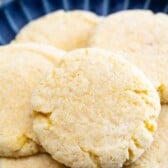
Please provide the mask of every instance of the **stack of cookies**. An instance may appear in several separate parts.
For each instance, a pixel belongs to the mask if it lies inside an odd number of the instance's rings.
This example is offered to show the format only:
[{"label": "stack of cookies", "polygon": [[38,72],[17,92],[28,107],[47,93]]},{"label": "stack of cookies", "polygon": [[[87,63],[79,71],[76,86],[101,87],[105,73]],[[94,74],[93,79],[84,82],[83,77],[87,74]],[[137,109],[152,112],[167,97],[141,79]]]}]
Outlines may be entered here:
[{"label": "stack of cookies", "polygon": [[63,12],[65,11],[58,11],[47,15],[30,23],[23,28],[12,43],[0,48],[0,160],[0,168],[64,168],[68,167],[79,168],[168,168],[168,104],[168,60],[168,15],[160,13],[156,15],[150,11],[140,10],[133,10],[112,14],[103,19],[90,12],[78,11]]}]

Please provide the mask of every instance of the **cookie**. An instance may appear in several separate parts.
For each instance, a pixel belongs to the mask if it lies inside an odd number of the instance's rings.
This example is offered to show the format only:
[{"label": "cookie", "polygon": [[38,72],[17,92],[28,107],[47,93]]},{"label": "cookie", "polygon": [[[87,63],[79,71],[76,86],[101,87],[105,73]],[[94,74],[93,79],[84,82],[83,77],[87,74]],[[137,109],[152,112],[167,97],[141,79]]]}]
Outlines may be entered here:
[{"label": "cookie", "polygon": [[49,155],[45,154],[39,154],[37,155],[26,157],[16,159],[8,158],[0,158],[0,168],[34,168],[32,167],[37,168],[64,168],[66,167],[62,165],[55,161],[56,160],[51,159],[51,157]]},{"label": "cookie", "polygon": [[128,168],[166,168],[168,165],[168,136],[167,138],[168,132],[168,125],[167,127],[168,119],[168,107],[167,105],[163,105],[161,111],[161,113],[159,117],[158,129],[156,133],[154,141],[150,148],[133,164],[127,167]]},{"label": "cookie", "polygon": [[25,156],[37,153],[40,149],[40,146],[35,143],[36,139],[33,133],[32,128],[32,110],[30,100],[31,95],[34,88],[50,69],[54,68],[55,63],[56,65],[57,58],[63,56],[64,52],[48,46],[31,44],[19,45],[8,45],[4,47],[0,47],[0,108],[0,156],[10,157],[14,157]]},{"label": "cookie", "polygon": [[105,50],[97,49],[81,49],[70,52],[62,58],[58,67],[47,75],[46,79],[41,82],[33,92],[32,101],[32,105],[35,116],[33,127],[39,141],[46,151],[51,154],[53,158],[59,162],[64,164],[69,167],[80,167],[84,168],[93,167],[120,167],[124,164],[129,163],[136,160],[153,141],[153,135],[157,126],[157,120],[160,109],[160,103],[158,94],[153,86],[143,74],[135,67],[121,57]]},{"label": "cookie", "polygon": [[23,28],[16,38],[16,42],[35,42],[40,43],[49,44],[62,49],[67,50],[72,50],[76,48],[81,48],[86,46],[88,42],[88,40],[93,32],[99,20],[97,16],[90,12],[78,11],[74,11],[66,12],[62,11],[58,11],[53,13],[52,13],[45,16],[41,18],[31,22]]},{"label": "cookie", "polygon": [[143,10],[134,10],[130,11],[126,11],[113,14],[107,17],[97,28],[90,42],[90,46],[95,47],[99,47],[103,48],[108,49],[114,52],[119,52],[125,54],[125,57],[141,69],[153,83],[160,94],[161,99],[162,103],[168,103],[168,81],[167,77],[168,73],[168,39],[168,16],[165,14],[153,14],[152,12]]}]

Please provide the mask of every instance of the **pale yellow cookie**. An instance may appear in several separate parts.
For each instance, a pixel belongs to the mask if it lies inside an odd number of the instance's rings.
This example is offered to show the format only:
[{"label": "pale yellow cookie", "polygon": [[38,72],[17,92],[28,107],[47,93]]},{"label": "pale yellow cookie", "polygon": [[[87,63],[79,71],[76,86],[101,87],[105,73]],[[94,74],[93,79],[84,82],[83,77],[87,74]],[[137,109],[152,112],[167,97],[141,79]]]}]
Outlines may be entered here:
[{"label": "pale yellow cookie", "polygon": [[38,139],[45,150],[51,154],[54,159],[70,167],[79,168],[90,168],[101,167],[105,168],[112,167],[120,167],[124,164],[129,163],[136,160],[153,141],[153,135],[156,129],[157,125],[156,121],[158,117],[160,109],[160,104],[159,97],[153,86],[143,74],[135,67],[122,58],[115,54],[101,49],[82,49],[80,50],[75,50],[65,55],[60,62],[59,67],[49,74],[33,92],[32,102],[32,106],[35,113],[35,118],[33,127]]},{"label": "pale yellow cookie", "polygon": [[49,155],[45,154],[39,154],[37,155],[26,157],[16,159],[12,158],[0,158],[0,168],[64,168],[66,167],[62,165],[55,161],[56,160],[51,159],[51,157]]},{"label": "pale yellow cookie", "polygon": [[129,166],[126,167],[129,168],[167,168],[168,166],[168,107],[167,105],[163,105],[161,111],[161,113],[159,117],[158,129],[156,133],[154,141],[150,148],[133,164]]},{"label": "pale yellow cookie", "polygon": [[107,17],[97,28],[89,44],[93,47],[99,47],[111,50],[111,51],[120,52],[124,54],[127,59],[138,66],[147,76],[152,82],[160,93],[161,101],[164,103],[168,103],[168,77],[167,79],[168,71],[168,16],[165,14],[153,14],[152,12],[143,10],[134,10],[130,11],[126,11],[113,14]]},{"label": "pale yellow cookie", "polygon": [[30,98],[32,94],[32,91],[34,88],[50,69],[52,69],[58,60],[64,53],[63,51],[48,46],[31,44],[19,45],[8,45],[4,47],[0,47],[0,156],[12,157],[25,156],[33,154],[39,152],[40,148],[35,142],[35,137],[32,131],[32,110],[30,102]]},{"label": "pale yellow cookie", "polygon": [[16,42],[35,42],[53,45],[53,46],[66,50],[72,50],[76,48],[80,48],[85,47],[88,43],[88,41],[94,30],[99,20],[97,16],[90,12],[82,11],[77,11],[72,11],[68,12],[60,11],[55,12],[36,20],[31,22],[23,28],[16,38]]}]

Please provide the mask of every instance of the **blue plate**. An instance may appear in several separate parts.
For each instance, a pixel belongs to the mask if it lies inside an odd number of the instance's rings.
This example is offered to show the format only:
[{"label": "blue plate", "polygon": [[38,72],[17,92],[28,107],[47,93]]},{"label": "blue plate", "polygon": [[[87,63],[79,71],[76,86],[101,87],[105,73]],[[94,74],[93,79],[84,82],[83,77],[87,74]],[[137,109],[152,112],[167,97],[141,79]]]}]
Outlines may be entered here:
[{"label": "blue plate", "polygon": [[68,10],[80,9],[93,11],[99,15],[104,15],[122,10],[131,9],[150,9],[155,12],[161,12],[168,13],[168,0],[9,0],[4,3],[4,4],[0,6],[0,45],[3,45],[9,43],[16,35],[23,26],[30,21],[53,11],[61,9]]}]

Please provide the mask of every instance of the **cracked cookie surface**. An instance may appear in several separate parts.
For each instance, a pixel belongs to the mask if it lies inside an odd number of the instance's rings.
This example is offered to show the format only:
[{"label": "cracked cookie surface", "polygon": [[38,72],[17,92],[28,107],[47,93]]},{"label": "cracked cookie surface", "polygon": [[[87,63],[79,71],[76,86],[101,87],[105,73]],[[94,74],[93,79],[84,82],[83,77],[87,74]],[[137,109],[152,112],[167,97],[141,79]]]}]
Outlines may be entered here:
[{"label": "cracked cookie surface", "polygon": [[12,44],[4,47],[0,47],[0,110],[0,156],[11,157],[27,156],[39,152],[42,148],[36,144],[35,139],[36,141],[32,128],[32,110],[30,102],[31,95],[34,88],[45,75],[47,71],[54,67],[57,61],[56,60],[64,54],[64,52],[48,46],[32,44],[25,44],[27,45],[18,44],[16,45]]},{"label": "cracked cookie surface", "polygon": [[32,101],[32,105],[35,116],[33,127],[38,139],[47,152],[51,154],[54,159],[70,167],[80,168],[120,167],[124,164],[129,163],[137,159],[151,143],[153,140],[153,135],[156,129],[157,125],[156,121],[158,117],[160,109],[160,104],[159,97],[153,86],[140,71],[125,60],[114,54],[100,49],[82,49],[70,52],[60,61],[59,66],[52,71],[48,75],[33,92]]},{"label": "cracked cookie surface", "polygon": [[110,50],[114,52],[118,52],[123,53],[122,55],[141,69],[153,83],[160,94],[161,99],[162,103],[168,103],[168,65],[167,67],[168,61],[168,15],[160,13],[158,14],[153,14],[152,12],[143,10],[131,10],[129,11],[120,12],[111,15],[106,18],[98,25],[92,38],[91,37],[90,46],[95,47],[99,47],[104,48]]},{"label": "cracked cookie surface", "polygon": [[37,155],[31,156],[20,158],[15,159],[13,158],[0,158],[0,168],[30,168],[34,167],[35,168],[64,168],[66,167],[62,165],[57,162],[50,157],[49,155],[45,154],[39,154]]},{"label": "cracked cookie surface", "polygon": [[90,12],[82,11],[75,10],[75,11],[66,12],[62,11],[58,11],[47,15],[41,18],[31,22],[23,28],[16,38],[15,42],[35,42],[45,44],[49,44],[62,49],[67,50],[73,50],[73,49],[86,47],[87,44],[96,26],[99,21],[99,18],[94,14]]},{"label": "cracked cookie surface", "polygon": [[154,141],[150,147],[150,148],[145,151],[145,152],[136,162],[129,166],[124,167],[127,168],[166,168],[168,164],[168,136],[167,138],[168,132],[167,126],[168,120],[168,107],[167,105],[163,105],[161,108],[161,112],[159,118],[158,125],[158,129],[154,138]]}]

